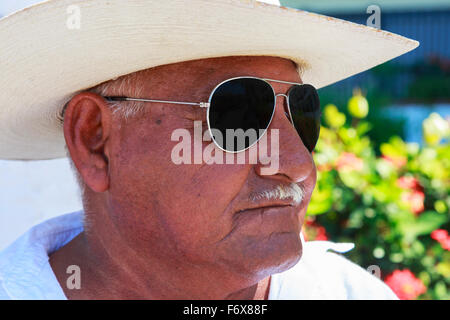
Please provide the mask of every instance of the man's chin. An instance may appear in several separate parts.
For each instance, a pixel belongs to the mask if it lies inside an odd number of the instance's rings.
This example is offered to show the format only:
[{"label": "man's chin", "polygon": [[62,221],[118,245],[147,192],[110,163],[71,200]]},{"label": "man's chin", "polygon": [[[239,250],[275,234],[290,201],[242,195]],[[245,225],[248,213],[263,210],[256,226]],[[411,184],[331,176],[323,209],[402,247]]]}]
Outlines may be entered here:
[{"label": "man's chin", "polygon": [[259,258],[255,255],[254,259],[257,259],[261,261],[261,265],[266,272],[270,272],[270,274],[279,273],[288,270],[297,264],[301,258],[303,250],[302,243],[298,234],[294,233],[281,233],[277,234],[273,234],[267,242],[265,248],[259,252],[254,252],[259,254]]},{"label": "man's chin", "polygon": [[267,276],[275,273],[279,273],[288,270],[297,264],[301,258],[302,254],[302,243],[298,234],[293,232],[272,233],[269,237],[261,239],[253,237],[245,239],[244,244],[236,245],[233,257],[226,258],[226,263],[241,274],[245,274],[249,276]]}]

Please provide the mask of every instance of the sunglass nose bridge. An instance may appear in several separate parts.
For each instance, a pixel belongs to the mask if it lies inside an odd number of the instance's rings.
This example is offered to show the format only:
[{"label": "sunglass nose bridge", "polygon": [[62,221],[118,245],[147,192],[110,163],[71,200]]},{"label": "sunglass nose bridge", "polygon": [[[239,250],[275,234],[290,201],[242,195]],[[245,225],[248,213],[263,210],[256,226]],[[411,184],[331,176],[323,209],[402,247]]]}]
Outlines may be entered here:
[{"label": "sunglass nose bridge", "polygon": [[278,96],[282,96],[286,98],[287,100],[288,98],[289,97],[285,94],[279,93],[280,94],[276,94],[275,96],[277,99]]},{"label": "sunglass nose bridge", "polygon": [[286,102],[284,106],[286,116],[288,117],[292,125],[294,126],[294,124],[292,116],[289,105],[288,99],[289,99],[287,95],[282,93],[278,93],[280,94],[275,94],[275,99],[281,96],[285,97],[285,102]]}]

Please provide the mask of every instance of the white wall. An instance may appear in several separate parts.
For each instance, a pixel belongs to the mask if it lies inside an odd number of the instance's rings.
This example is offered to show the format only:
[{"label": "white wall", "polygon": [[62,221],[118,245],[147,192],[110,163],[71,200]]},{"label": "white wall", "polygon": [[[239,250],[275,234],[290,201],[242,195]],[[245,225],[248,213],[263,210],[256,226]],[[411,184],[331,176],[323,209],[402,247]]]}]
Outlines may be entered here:
[{"label": "white wall", "polygon": [[28,229],[39,222],[58,215],[82,209],[79,190],[67,159],[57,159],[59,160],[35,161],[0,161],[0,250],[6,246]]}]

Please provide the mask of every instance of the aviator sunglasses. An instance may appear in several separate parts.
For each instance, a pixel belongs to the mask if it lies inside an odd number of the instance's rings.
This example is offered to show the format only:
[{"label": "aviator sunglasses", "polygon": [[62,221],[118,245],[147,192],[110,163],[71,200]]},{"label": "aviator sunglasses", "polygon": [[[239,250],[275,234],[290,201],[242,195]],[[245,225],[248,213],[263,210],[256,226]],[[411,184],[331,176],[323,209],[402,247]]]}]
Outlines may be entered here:
[{"label": "aviator sunglasses", "polygon": [[[285,97],[287,106],[284,112],[298,133],[303,143],[309,152],[313,152],[319,136],[321,111],[317,90],[311,85],[277,80],[252,77],[237,77],[223,81],[216,86],[211,93],[208,102],[182,102],[124,97],[103,97],[109,101],[133,101],[177,104],[195,106],[207,109],[207,122],[210,135],[217,147],[226,152],[234,153],[244,151],[257,143],[266,132],[271,123],[276,107],[276,97],[281,96]],[[288,84],[292,85],[286,94],[276,94],[269,82]],[[251,128],[255,134],[245,134],[244,141],[240,140],[236,143],[237,137],[235,133],[230,139],[229,130],[236,132],[246,132]]]}]

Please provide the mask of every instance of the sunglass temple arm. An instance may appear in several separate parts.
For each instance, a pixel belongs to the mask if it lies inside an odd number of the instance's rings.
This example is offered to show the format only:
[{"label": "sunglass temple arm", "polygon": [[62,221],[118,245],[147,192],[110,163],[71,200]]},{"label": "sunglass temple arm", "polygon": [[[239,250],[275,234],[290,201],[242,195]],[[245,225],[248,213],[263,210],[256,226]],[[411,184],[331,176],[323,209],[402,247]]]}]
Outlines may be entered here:
[{"label": "sunglass temple arm", "polygon": [[203,102],[198,103],[188,102],[167,101],[165,100],[155,100],[135,98],[121,97],[103,97],[108,101],[128,101],[149,102],[165,103],[174,104],[178,104],[187,105],[198,106],[202,108],[208,108],[210,104],[211,103]]}]

